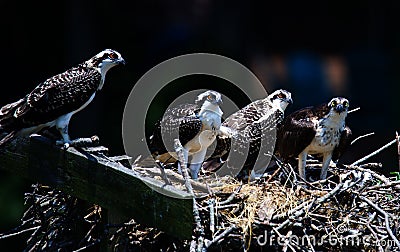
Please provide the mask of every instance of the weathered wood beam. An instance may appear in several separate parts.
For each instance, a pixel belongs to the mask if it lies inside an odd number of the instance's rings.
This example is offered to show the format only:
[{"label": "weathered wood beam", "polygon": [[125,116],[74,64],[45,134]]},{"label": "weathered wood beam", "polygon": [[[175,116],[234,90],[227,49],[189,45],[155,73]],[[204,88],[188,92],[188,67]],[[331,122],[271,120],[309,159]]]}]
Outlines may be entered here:
[{"label": "weathered wood beam", "polygon": [[193,230],[193,215],[192,196],[185,192],[177,189],[160,181],[150,178],[142,177],[132,170],[117,163],[74,148],[64,150],[56,146],[45,137],[35,135],[28,138],[18,138],[6,145],[0,149],[0,169],[8,171],[33,181],[52,186],[58,189],[89,202],[97,204],[118,215],[123,216],[128,220],[132,218],[144,224],[155,227],[179,238],[190,238]]}]

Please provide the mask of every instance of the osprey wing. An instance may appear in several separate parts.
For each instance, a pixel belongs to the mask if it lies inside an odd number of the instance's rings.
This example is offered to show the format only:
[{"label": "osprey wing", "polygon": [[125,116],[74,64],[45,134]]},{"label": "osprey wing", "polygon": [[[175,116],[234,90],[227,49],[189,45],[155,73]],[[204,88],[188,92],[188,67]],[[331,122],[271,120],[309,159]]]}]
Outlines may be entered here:
[{"label": "osprey wing", "polygon": [[242,130],[256,121],[266,114],[270,111],[272,107],[270,103],[269,103],[264,99],[260,100],[257,100],[249,104],[243,108],[229,116],[223,123],[222,125],[236,130]]},{"label": "osprey wing", "polygon": [[217,158],[222,158],[226,159],[226,155],[230,150],[232,142],[232,137],[234,134],[235,142],[235,148],[242,148],[240,142],[243,141],[248,141],[251,139],[244,139],[251,136],[250,132],[255,132],[255,129],[252,130],[250,129],[245,132],[246,127],[250,126],[266,114],[270,112],[272,107],[270,103],[264,99],[260,99],[262,100],[257,100],[251,103],[234,113],[229,116],[222,124],[220,130],[223,131],[223,135],[218,135],[216,138],[216,145],[215,149],[210,158],[212,159]]},{"label": "osprey wing", "polygon": [[9,131],[13,131],[50,122],[65,114],[75,111],[82,107],[91,97],[96,91],[101,79],[100,73],[92,68],[88,68],[80,65],[62,73],[54,76],[48,79],[39,85],[30,93],[24,98],[14,103],[5,106],[1,109],[0,116],[0,124],[2,128]]},{"label": "osprey wing", "polygon": [[316,120],[318,112],[311,107],[307,107],[292,113],[285,118],[278,130],[277,136],[276,149],[278,154],[283,158],[289,158],[296,157],[310,144],[314,137],[316,133],[315,125],[314,120]]},{"label": "osprey wing", "polygon": [[346,150],[349,145],[351,140],[352,132],[350,128],[346,126],[344,130],[341,133],[340,140],[338,146],[334,149],[332,157],[332,160],[335,161],[339,159]]},{"label": "osprey wing", "polygon": [[281,111],[273,108],[271,104],[265,99],[261,99],[253,102],[228,117],[222,124],[220,131],[224,132],[216,137],[216,141],[217,143],[214,152],[211,154],[210,159],[219,159],[226,160],[228,154],[232,148],[235,153],[231,153],[232,157],[228,164],[230,167],[239,168],[243,167],[235,167],[236,164],[243,163],[239,160],[245,159],[244,168],[249,168],[254,165],[258,156],[261,146],[262,138],[264,133],[265,139],[275,139],[275,137],[271,135],[270,129],[275,129],[275,126],[282,121],[283,115]]},{"label": "osprey wing", "polygon": [[173,151],[174,139],[178,138],[183,146],[195,137],[200,131],[202,127],[202,122],[198,115],[199,110],[200,110],[198,106],[194,104],[182,104],[176,107],[168,109],[165,113],[163,118],[156,123],[155,128],[153,134],[150,139],[150,151],[154,154],[160,155],[169,151]]}]

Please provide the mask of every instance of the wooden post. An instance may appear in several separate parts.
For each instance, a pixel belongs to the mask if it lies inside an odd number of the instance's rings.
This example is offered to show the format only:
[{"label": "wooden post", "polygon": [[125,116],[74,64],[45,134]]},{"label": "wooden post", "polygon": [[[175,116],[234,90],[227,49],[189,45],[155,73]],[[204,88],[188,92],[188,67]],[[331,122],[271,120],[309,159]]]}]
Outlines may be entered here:
[{"label": "wooden post", "polygon": [[161,181],[146,177],[142,177],[132,170],[115,162],[99,157],[84,151],[78,151],[73,148],[64,150],[56,146],[48,139],[37,135],[27,138],[17,138],[0,149],[0,169],[6,170],[31,180],[51,186],[89,202],[97,204],[105,208],[119,219],[134,219],[141,223],[158,228],[163,231],[179,238],[187,239],[191,237],[193,228],[193,215],[192,196],[185,192],[165,184]]}]

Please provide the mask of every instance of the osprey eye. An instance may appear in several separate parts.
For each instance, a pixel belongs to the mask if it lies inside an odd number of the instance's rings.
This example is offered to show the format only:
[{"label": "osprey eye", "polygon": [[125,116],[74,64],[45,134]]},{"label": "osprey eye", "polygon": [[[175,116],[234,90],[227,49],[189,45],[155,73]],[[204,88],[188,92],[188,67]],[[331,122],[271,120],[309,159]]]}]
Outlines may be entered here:
[{"label": "osprey eye", "polygon": [[115,53],[111,53],[111,55],[110,53],[108,57],[113,60],[118,58],[117,54]]},{"label": "osprey eye", "polygon": [[333,105],[331,106],[336,106],[337,104],[338,103],[334,100],[334,102],[333,100],[331,104]]},{"label": "osprey eye", "polygon": [[212,100],[213,96],[212,98],[212,95],[208,95],[207,98],[207,99]]},{"label": "osprey eye", "polygon": [[345,107],[349,107],[349,103],[346,101],[344,101],[343,104]]}]

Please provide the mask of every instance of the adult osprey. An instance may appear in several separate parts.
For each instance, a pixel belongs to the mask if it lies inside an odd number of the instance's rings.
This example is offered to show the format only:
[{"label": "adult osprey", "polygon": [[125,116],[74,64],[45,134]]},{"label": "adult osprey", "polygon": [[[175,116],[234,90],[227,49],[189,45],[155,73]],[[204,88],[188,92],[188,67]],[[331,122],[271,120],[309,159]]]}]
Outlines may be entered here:
[{"label": "adult osprey", "polygon": [[294,112],[287,116],[278,131],[277,140],[277,153],[284,159],[288,159],[298,157],[298,163],[299,175],[305,179],[305,171],[307,155],[323,156],[322,167],[320,175],[320,179],[326,179],[328,166],[331,160],[337,161],[345,150],[349,142],[351,134],[350,128],[345,125],[345,121],[349,106],[349,101],[341,97],[335,97],[330,102],[314,107],[307,107]]},{"label": "adult osprey", "polygon": [[188,160],[188,157],[191,156],[190,166],[189,166],[192,178],[197,180],[199,170],[206,155],[207,149],[214,141],[221,125],[221,117],[223,113],[219,106],[222,102],[221,94],[214,91],[207,91],[199,94],[194,104],[182,104],[176,107],[170,108],[166,111],[162,119],[157,122],[153,133],[149,140],[149,146],[153,157],[158,160],[164,163],[177,159],[173,149],[174,143],[174,139],[178,138],[184,148],[185,160]]},{"label": "adult osprey", "polygon": [[[243,108],[229,116],[222,124],[220,131],[221,132],[217,137],[217,144],[213,154],[204,167],[213,166],[220,166],[226,159],[230,174],[237,173],[241,170],[252,170],[252,175],[254,175],[253,170],[260,153],[259,153],[264,143],[272,152],[275,142],[276,126],[283,121],[284,116],[284,112],[288,105],[293,103],[290,92],[281,89],[275,91],[263,99],[257,100],[249,104]],[[227,156],[232,148],[234,154]],[[261,153],[262,156],[266,153]]]},{"label": "adult osprey", "polygon": [[56,127],[62,135],[62,140],[56,142],[59,144],[66,144],[66,147],[71,142],[68,132],[68,125],[72,115],[86,107],[93,99],[97,91],[102,89],[107,71],[111,68],[119,64],[125,64],[124,60],[118,52],[110,49],[106,49],[88,60],[64,72],[54,76],[44,81],[23,98],[13,103],[3,106],[0,110],[0,132],[4,131],[8,133],[0,142],[0,146],[16,136],[28,135],[37,132],[46,127]]}]

